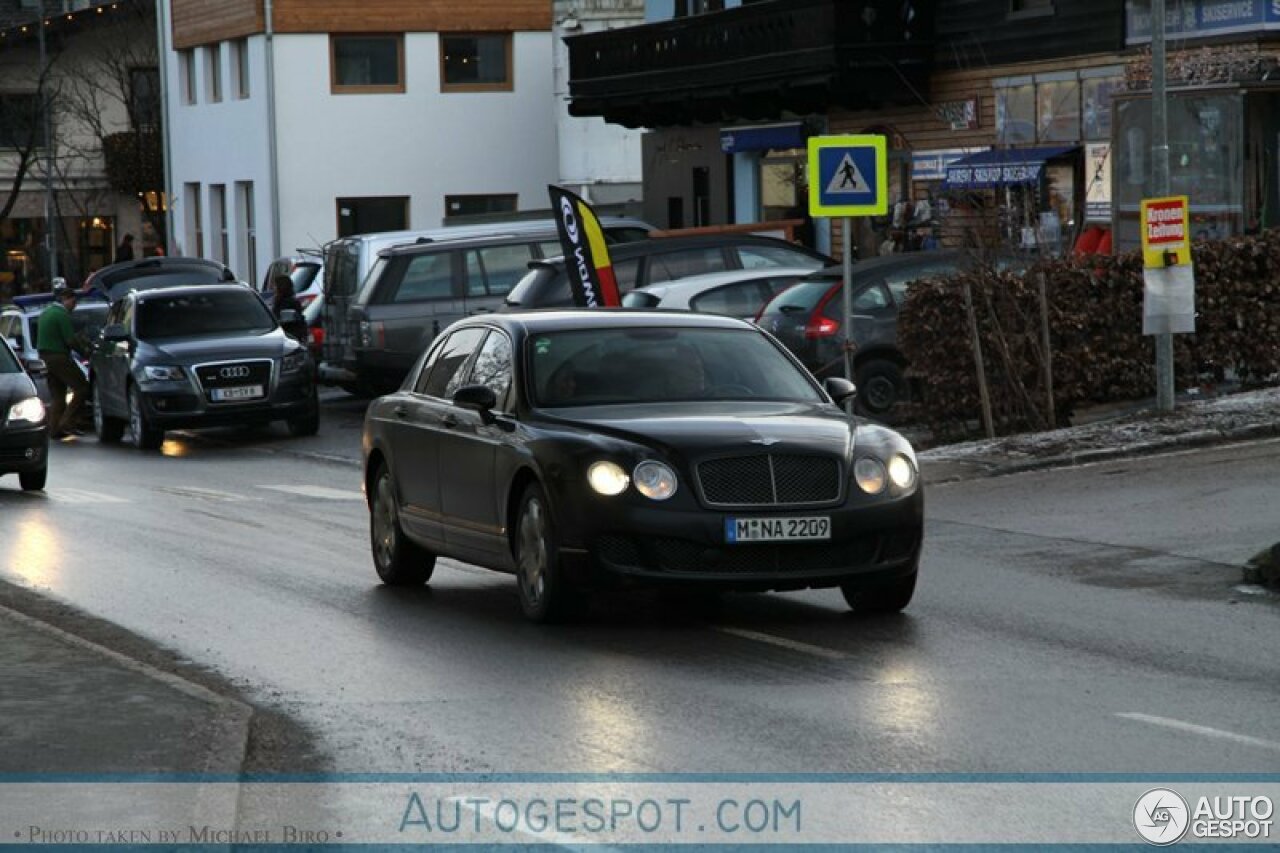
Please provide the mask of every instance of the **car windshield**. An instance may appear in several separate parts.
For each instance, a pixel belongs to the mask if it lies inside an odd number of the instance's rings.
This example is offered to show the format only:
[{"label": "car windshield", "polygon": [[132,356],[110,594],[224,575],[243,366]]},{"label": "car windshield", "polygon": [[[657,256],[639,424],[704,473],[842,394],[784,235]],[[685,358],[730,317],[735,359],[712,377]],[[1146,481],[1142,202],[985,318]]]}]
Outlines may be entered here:
[{"label": "car windshield", "polygon": [[536,406],[549,408],[624,404],[729,400],[819,402],[823,399],[810,380],[768,339],[755,329],[628,327],[539,333],[530,337],[528,362],[531,366],[531,388]]},{"label": "car windshield", "polygon": [[140,339],[149,340],[216,335],[248,335],[265,333],[275,328],[276,324],[269,311],[257,295],[244,287],[224,291],[152,296],[138,305],[137,335]]},{"label": "car windshield", "polygon": [[10,374],[24,372],[6,343],[0,341],[0,374]]}]

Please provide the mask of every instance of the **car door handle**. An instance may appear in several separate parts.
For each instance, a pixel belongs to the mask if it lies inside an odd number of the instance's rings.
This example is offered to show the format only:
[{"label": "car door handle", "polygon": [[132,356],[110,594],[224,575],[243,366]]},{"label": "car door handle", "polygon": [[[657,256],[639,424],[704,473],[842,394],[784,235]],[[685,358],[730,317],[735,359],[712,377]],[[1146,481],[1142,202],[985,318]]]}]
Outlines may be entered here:
[{"label": "car door handle", "polygon": [[448,429],[453,429],[459,425],[459,420],[452,414],[447,414],[442,417],[441,422],[444,427]]}]

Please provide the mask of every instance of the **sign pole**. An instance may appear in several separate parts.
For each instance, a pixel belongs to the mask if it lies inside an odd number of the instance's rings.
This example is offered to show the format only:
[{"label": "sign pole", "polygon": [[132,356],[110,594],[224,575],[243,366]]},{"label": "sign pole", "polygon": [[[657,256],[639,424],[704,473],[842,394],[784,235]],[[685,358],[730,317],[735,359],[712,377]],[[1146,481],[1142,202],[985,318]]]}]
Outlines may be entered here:
[{"label": "sign pole", "polygon": [[[852,382],[854,381],[852,325],[852,290],[851,286],[853,262],[852,257],[852,218],[843,216],[842,223],[843,309],[844,324],[844,336],[843,357],[845,378]],[[846,411],[852,417],[854,413],[854,396],[846,399]]]},{"label": "sign pole", "polygon": [[[1170,195],[1170,171],[1166,91],[1166,35],[1165,0],[1152,0],[1151,9],[1153,30],[1151,47],[1152,51],[1151,67],[1152,71],[1151,107],[1152,123],[1152,168],[1153,196],[1160,198]],[[1171,333],[1165,332],[1155,336],[1157,397],[1157,411],[1170,412],[1174,410],[1173,338]]]}]

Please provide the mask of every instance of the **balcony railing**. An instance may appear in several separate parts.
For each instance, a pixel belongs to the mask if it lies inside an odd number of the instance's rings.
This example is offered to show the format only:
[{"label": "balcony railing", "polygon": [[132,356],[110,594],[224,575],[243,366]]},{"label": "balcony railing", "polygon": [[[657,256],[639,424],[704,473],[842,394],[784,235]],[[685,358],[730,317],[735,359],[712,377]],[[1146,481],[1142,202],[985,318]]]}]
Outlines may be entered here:
[{"label": "balcony railing", "polygon": [[[650,125],[680,123],[698,111],[750,117],[761,110],[760,96],[771,110],[812,111],[815,99],[852,106],[862,101],[888,103],[926,82],[932,54],[933,3],[929,0],[774,0],[713,13],[569,38],[571,111],[578,115],[603,115],[611,120]],[[671,121],[661,121],[669,110]]]}]

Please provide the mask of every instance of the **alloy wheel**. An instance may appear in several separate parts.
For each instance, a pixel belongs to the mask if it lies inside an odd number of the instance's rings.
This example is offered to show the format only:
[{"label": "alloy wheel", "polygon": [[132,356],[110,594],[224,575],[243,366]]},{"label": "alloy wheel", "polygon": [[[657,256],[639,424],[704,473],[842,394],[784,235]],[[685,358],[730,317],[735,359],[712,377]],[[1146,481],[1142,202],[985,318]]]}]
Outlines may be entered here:
[{"label": "alloy wheel", "polygon": [[375,489],[373,515],[375,557],[379,565],[384,568],[391,567],[394,558],[397,535],[396,531],[397,523],[395,503],[392,491],[390,474],[384,471],[378,478]]},{"label": "alloy wheel", "polygon": [[541,603],[545,590],[548,557],[546,543],[545,514],[540,500],[536,497],[529,500],[521,517],[518,534],[519,550],[519,577],[527,600],[534,605]]}]

